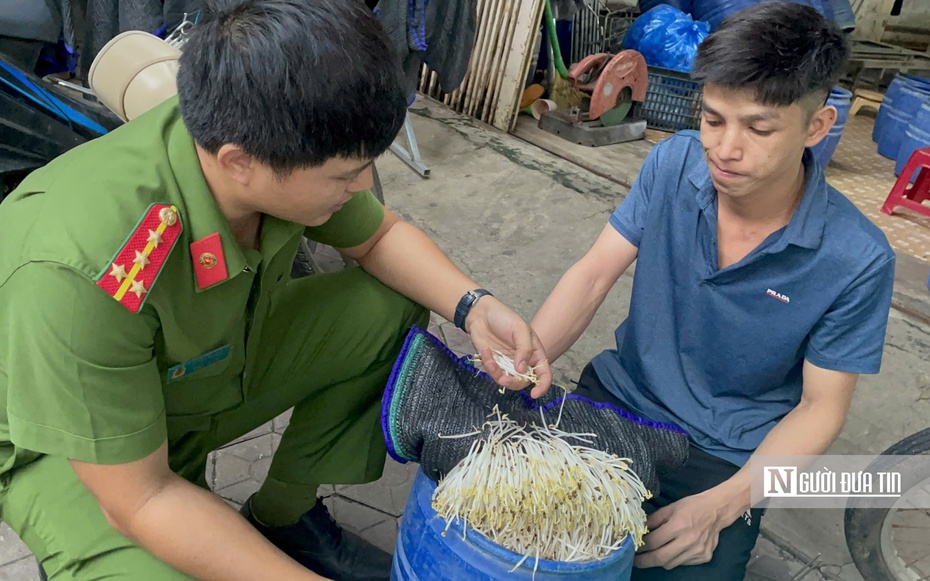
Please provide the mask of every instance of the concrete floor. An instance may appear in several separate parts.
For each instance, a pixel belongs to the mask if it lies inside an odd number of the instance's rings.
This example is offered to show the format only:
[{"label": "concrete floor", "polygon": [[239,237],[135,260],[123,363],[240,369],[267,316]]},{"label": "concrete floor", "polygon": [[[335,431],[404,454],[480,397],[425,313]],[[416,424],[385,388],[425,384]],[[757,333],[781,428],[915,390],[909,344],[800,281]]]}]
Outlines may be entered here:
[{"label": "concrete floor", "polygon": [[[532,316],[566,269],[588,249],[626,193],[623,188],[520,140],[457,115],[432,102],[418,101],[413,107],[414,125],[423,159],[433,172],[425,181],[390,153],[378,162],[388,207],[426,232],[459,267],[528,319]],[[878,376],[862,377],[844,432],[831,453],[876,454],[892,443],[927,426],[930,415],[930,363],[925,355],[930,344],[930,325],[893,310],[889,323],[883,370]],[[842,512],[823,510],[794,511],[782,510],[767,513],[747,579],[775,581],[829,579],[860,580],[843,541]],[[388,461],[383,479],[369,485],[325,487],[321,490],[338,521],[386,549],[392,549],[399,519],[416,467]],[[240,503],[259,487],[288,418],[282,417],[216,452],[207,472],[214,489],[233,504]],[[584,336],[555,365],[557,381],[564,383],[576,377],[585,362],[598,351],[612,346],[614,328],[626,314],[633,273],[627,273],[613,289]],[[32,581],[36,578],[33,559],[11,531],[4,524],[0,530],[0,580]],[[468,340],[448,323],[435,316],[430,329],[458,353],[470,352]],[[927,300],[914,285],[901,291],[919,303]],[[806,563],[814,563],[813,569],[804,573]]]}]

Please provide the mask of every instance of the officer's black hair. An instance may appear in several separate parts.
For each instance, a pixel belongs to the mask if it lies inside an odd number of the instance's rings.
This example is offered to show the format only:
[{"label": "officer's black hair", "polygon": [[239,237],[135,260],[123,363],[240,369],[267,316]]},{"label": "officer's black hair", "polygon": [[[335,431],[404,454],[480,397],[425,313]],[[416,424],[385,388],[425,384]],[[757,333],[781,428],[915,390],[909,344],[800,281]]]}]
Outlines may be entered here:
[{"label": "officer's black hair", "polygon": [[195,142],[213,154],[226,143],[235,144],[283,176],[298,168],[317,166],[334,157],[372,159],[387,150],[405,120],[406,104],[400,67],[389,39],[370,10],[359,0],[214,0],[214,5],[205,7],[198,23],[191,29],[189,41],[183,46],[177,79],[181,115]]},{"label": "officer's black hair", "polygon": [[767,105],[784,106],[800,103],[811,112],[823,105],[842,73],[849,53],[848,41],[840,30],[812,7],[790,2],[765,1],[733,14],[724,20],[715,31],[700,44],[691,75],[696,81],[728,88],[754,91],[757,101]]}]

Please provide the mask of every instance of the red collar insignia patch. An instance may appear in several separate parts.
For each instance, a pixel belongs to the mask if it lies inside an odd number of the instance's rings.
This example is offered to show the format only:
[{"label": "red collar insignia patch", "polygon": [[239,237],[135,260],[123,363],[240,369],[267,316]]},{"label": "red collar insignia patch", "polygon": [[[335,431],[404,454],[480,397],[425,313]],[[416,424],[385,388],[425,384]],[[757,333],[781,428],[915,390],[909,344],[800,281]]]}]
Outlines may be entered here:
[{"label": "red collar insignia patch", "polygon": [[203,290],[227,279],[228,275],[221,239],[218,233],[214,233],[189,245],[193,262],[193,268],[197,281],[198,289]]}]

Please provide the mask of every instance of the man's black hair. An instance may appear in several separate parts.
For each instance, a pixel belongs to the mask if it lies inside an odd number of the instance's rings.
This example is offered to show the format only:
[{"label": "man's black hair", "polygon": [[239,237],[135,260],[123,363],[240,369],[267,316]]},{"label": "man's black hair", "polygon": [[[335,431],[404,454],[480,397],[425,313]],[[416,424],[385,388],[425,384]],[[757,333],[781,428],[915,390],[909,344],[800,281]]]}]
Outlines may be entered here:
[{"label": "man's black hair", "polygon": [[812,7],[790,2],[771,1],[760,3],[735,13],[723,21],[714,33],[708,36],[699,47],[692,72],[694,80],[728,88],[753,90],[758,101],[767,105],[787,106],[803,100],[815,103],[815,107],[822,106],[843,71],[849,51],[848,43],[842,32]]},{"label": "man's black hair", "polygon": [[190,40],[183,46],[177,81],[181,115],[195,142],[213,154],[225,143],[235,144],[283,176],[297,168],[317,166],[334,157],[366,159],[380,155],[389,147],[406,118],[406,103],[400,69],[389,40],[373,14],[358,0],[231,0],[204,10],[202,18],[191,30]]}]

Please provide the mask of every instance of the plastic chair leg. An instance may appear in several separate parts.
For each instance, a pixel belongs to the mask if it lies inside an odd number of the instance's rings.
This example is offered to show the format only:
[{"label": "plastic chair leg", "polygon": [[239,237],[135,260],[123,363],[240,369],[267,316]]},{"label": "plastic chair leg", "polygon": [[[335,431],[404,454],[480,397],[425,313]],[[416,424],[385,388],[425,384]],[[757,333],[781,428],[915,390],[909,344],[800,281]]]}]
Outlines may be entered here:
[{"label": "plastic chair leg", "polygon": [[[891,215],[896,207],[903,204],[909,183],[909,179],[920,166],[919,162],[916,158],[912,157],[906,164],[887,197],[881,208],[881,212]],[[922,178],[918,177],[918,180]]]}]

